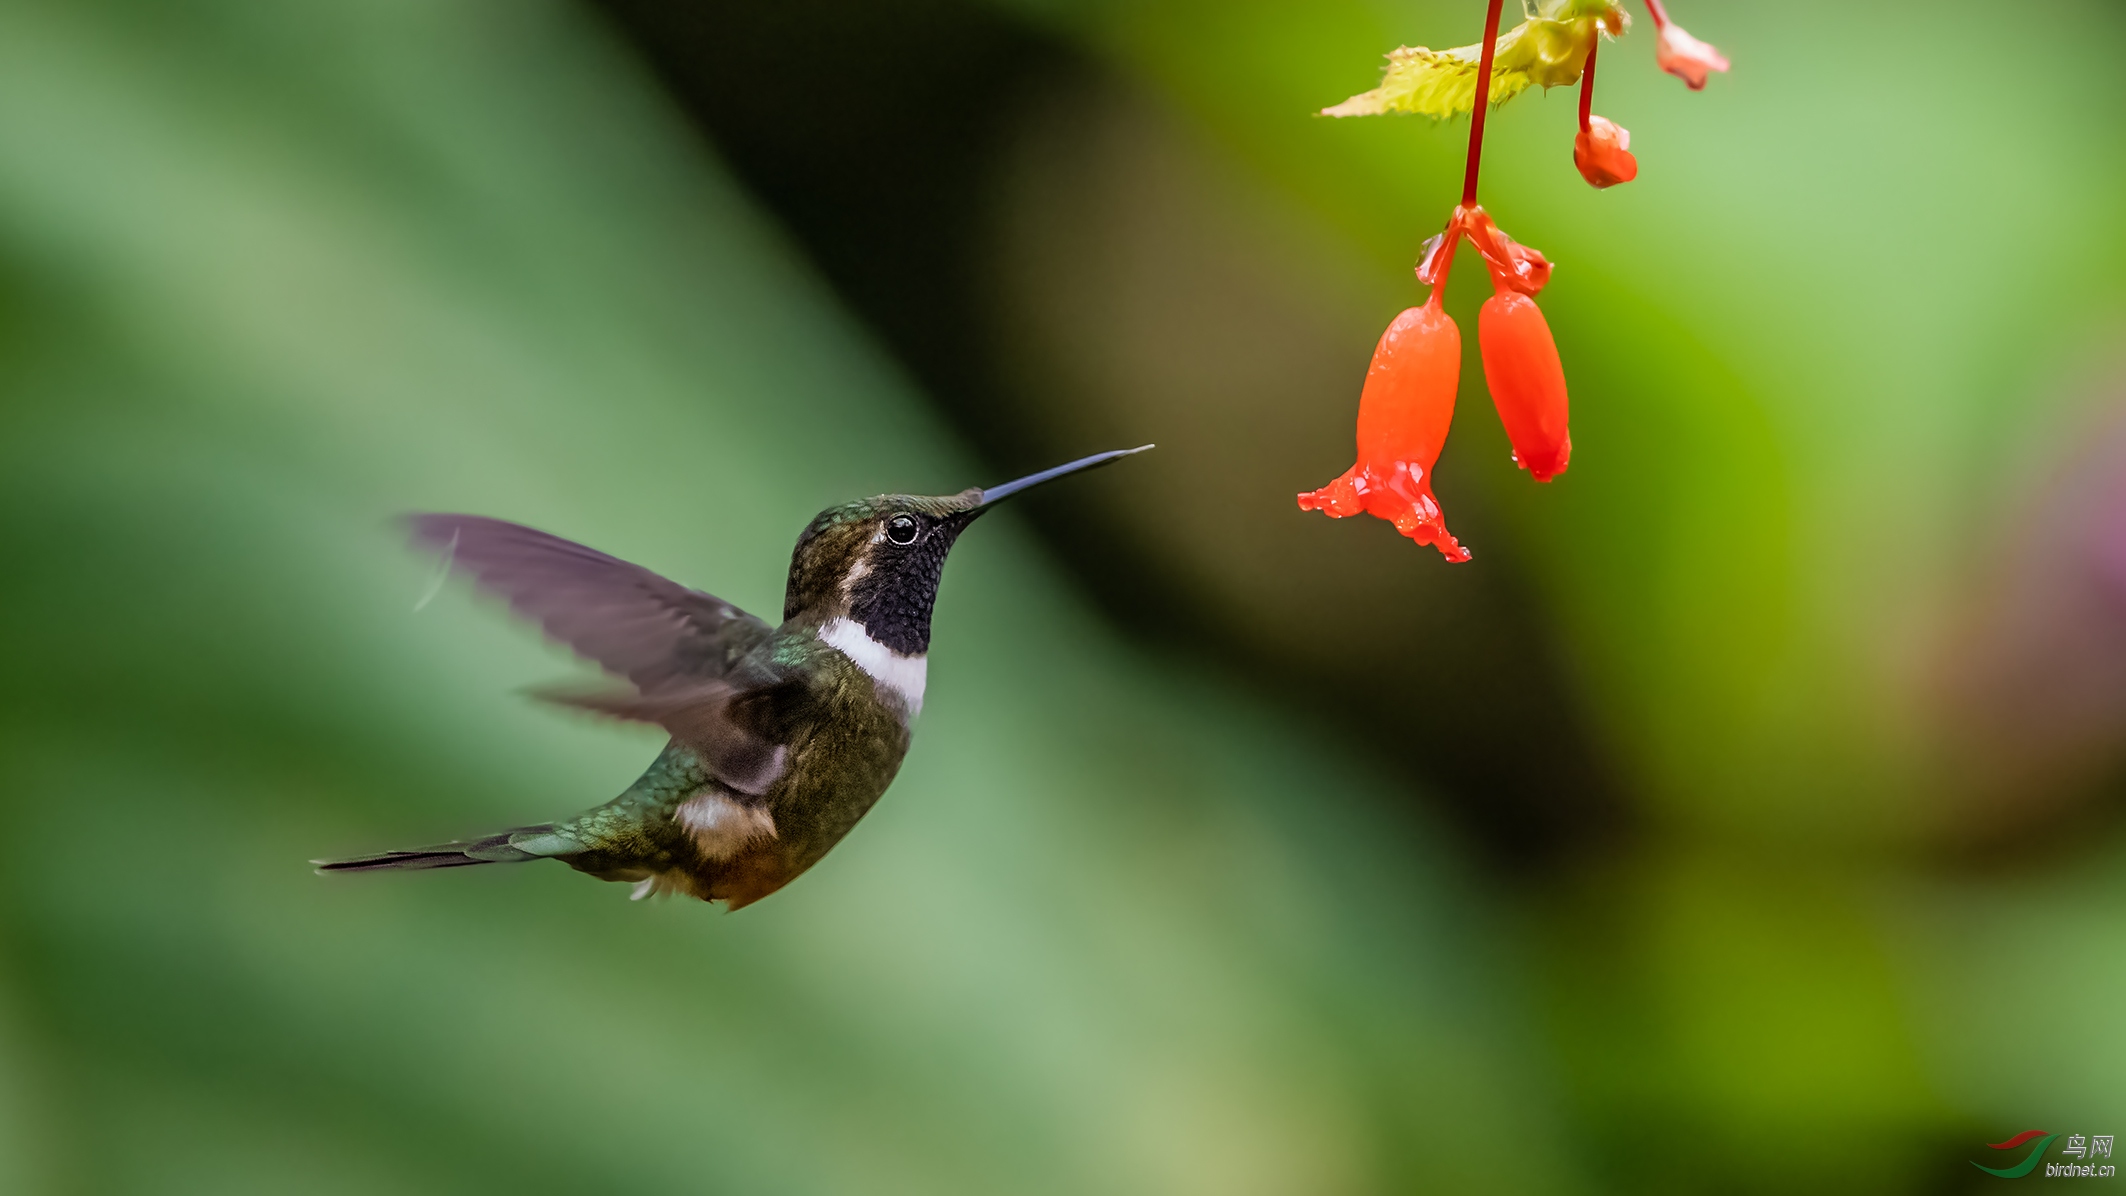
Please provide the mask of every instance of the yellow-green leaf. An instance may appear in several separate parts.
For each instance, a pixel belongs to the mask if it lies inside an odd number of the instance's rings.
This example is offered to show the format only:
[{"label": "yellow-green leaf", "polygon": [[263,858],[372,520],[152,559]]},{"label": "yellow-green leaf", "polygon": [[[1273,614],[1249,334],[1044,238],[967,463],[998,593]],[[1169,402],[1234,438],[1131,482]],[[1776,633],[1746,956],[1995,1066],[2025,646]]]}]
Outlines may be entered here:
[{"label": "yellow-green leaf", "polygon": [[[1501,104],[1533,85],[1548,87],[1576,84],[1595,37],[1604,33],[1614,36],[1628,24],[1628,16],[1613,0],[1557,0],[1544,6],[1545,11],[1500,35],[1495,51],[1489,98],[1493,105]],[[1392,51],[1380,86],[1321,111],[1323,115],[1338,117],[1410,112],[1442,119],[1471,111],[1482,45],[1475,44],[1446,50],[1405,46]]]}]

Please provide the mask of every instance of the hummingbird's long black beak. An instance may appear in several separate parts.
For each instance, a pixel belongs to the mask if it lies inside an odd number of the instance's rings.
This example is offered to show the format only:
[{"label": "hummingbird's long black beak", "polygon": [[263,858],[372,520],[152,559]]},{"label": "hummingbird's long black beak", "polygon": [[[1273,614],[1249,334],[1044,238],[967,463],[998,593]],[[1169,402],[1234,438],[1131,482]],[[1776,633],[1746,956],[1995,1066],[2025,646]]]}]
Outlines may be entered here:
[{"label": "hummingbird's long black beak", "polygon": [[1149,444],[1131,449],[1106,451],[992,487],[981,490],[981,499],[975,510],[979,511],[1023,491],[1072,473],[1101,466],[1116,460],[1148,450],[1156,446]]}]

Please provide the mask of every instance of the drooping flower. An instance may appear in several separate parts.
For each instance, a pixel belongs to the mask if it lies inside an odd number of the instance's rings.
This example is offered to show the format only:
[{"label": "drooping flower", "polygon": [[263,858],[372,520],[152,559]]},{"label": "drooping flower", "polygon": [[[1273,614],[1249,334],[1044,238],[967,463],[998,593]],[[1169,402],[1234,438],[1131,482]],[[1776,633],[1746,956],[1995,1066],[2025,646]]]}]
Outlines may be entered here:
[{"label": "drooping flower", "polygon": [[1450,561],[1467,561],[1471,556],[1448,531],[1430,482],[1452,420],[1460,369],[1460,330],[1441,305],[1455,250],[1464,238],[1479,251],[1497,292],[1480,314],[1479,333],[1486,378],[1519,462],[1543,482],[1564,470],[1570,451],[1563,372],[1549,330],[1532,298],[1548,281],[1553,266],[1541,252],[1514,241],[1478,204],[1457,205],[1446,229],[1428,242],[1416,273],[1433,288],[1427,303],[1400,313],[1380,339],[1361,395],[1357,427],[1357,463],[1329,485],[1298,496],[1299,507],[1341,517],[1365,513],[1393,522],[1406,537],[1436,547]]},{"label": "drooping flower", "polygon": [[1691,90],[1702,90],[1711,72],[1727,72],[1730,68],[1729,60],[1720,54],[1713,46],[1693,36],[1680,26],[1669,20],[1660,0],[1645,0],[1657,30],[1656,61],[1661,69],[1683,80]]},{"label": "drooping flower", "polygon": [[1566,384],[1560,359],[1546,320],[1531,296],[1502,288],[1480,309],[1479,339],[1487,386],[1514,450],[1515,462],[1542,483],[1565,471],[1571,452]]},{"label": "drooping flower", "polygon": [[[1460,331],[1442,307],[1446,284],[1458,245],[1466,239],[1484,261],[1496,291],[1479,312],[1479,340],[1486,381],[1520,466],[1545,483],[1566,469],[1571,457],[1567,387],[1556,344],[1535,297],[1549,281],[1553,266],[1544,255],[1507,235],[1476,200],[1487,110],[1531,86],[1581,85],[1580,128],[1574,144],[1574,164],[1587,182],[1599,189],[1630,181],[1638,175],[1627,129],[1591,111],[1598,40],[1622,33],[1629,21],[1616,0],[1541,0],[1527,20],[1502,35],[1498,27],[1503,0],[1489,0],[1483,40],[1476,45],[1441,51],[1406,46],[1393,52],[1381,86],[1322,111],[1331,117],[1399,112],[1444,118],[1468,111],[1472,119],[1462,197],[1442,232],[1425,243],[1416,274],[1432,291],[1424,305],[1403,311],[1381,336],[1360,398],[1356,463],[1328,486],[1297,496],[1300,507],[1339,517],[1367,513],[1392,521],[1405,536],[1436,547],[1452,562],[1470,555],[1448,531],[1431,478],[1449,430],[1459,378]],[[1646,0],[1661,37],[1657,57],[1660,65],[1700,89],[1709,70],[1728,70],[1728,60],[1669,21],[1659,0]]]},{"label": "drooping flower", "polygon": [[1441,290],[1436,288],[1431,301],[1398,314],[1379,340],[1359,400],[1356,464],[1327,486],[1299,496],[1299,507],[1341,518],[1365,512],[1393,523],[1399,532],[1417,542],[1435,546],[1449,561],[1467,561],[1469,554],[1448,530],[1431,485],[1432,470],[1449,431],[1458,384],[1461,345],[1458,327],[1439,305]]},{"label": "drooping flower", "polygon": [[[1534,299],[1548,282],[1553,266],[1540,252],[1520,244],[1502,230],[1480,205],[1458,205],[1442,247],[1448,254],[1456,232],[1468,237],[1486,266],[1496,292],[1479,313],[1479,342],[1487,385],[1514,449],[1516,462],[1541,482],[1565,470],[1570,454],[1566,389],[1561,363],[1550,330]],[[1426,255],[1442,282],[1451,261],[1441,252]]]}]

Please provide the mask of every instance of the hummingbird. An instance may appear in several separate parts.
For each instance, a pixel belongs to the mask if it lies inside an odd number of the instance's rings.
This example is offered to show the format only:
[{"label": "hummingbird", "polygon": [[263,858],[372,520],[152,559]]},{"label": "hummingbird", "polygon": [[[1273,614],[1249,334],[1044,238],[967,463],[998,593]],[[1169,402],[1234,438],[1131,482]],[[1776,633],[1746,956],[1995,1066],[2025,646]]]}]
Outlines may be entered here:
[{"label": "hummingbird", "polygon": [[739,908],[772,894],[814,865],[871,809],[893,780],[910,746],[912,726],[924,699],[933,606],[945,558],[967,526],[1000,502],[1036,486],[1152,447],[1102,452],[1000,485],[941,496],[881,495],[826,509],[806,526],[793,549],[780,627],[627,561],[520,524],[473,515],[421,514],[408,517],[413,544],[469,571],[477,586],[628,685],[605,690],[537,690],[543,699],[665,729],[670,739],[644,774],[615,799],[565,820],[510,829],[483,837],[347,859],[313,861],[320,874],[429,869],[554,859],[603,880],[632,883],[634,899],[671,892]]}]

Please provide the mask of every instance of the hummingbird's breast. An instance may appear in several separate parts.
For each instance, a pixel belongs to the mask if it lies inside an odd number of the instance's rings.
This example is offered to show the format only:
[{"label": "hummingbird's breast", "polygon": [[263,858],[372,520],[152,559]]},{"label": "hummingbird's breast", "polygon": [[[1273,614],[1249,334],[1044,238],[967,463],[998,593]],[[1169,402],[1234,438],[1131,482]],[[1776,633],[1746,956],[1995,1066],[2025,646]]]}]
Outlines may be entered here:
[{"label": "hummingbird's breast", "polygon": [[784,759],[784,772],[755,805],[735,801],[733,795],[706,793],[683,806],[674,818],[687,819],[693,806],[712,807],[717,831],[746,830],[743,846],[723,860],[704,859],[708,892],[734,909],[774,892],[817,862],[874,806],[896,775],[911,742],[910,723],[920,703],[924,673],[922,657],[879,660],[883,647],[873,654],[831,623],[803,645],[776,644],[779,656],[803,652],[811,716],[793,726]]},{"label": "hummingbird's breast", "polygon": [[927,679],[927,653],[904,655],[873,639],[863,625],[845,617],[831,620],[820,629],[817,639],[840,653],[871,681],[874,699],[889,704],[897,702],[905,709],[905,721],[911,721],[921,710]]}]

